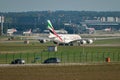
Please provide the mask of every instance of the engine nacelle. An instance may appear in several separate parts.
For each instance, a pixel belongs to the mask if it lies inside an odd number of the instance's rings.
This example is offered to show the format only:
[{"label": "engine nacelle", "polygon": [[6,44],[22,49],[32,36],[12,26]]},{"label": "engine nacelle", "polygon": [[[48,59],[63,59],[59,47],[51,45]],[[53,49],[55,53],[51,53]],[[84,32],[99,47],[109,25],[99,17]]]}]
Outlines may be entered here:
[{"label": "engine nacelle", "polygon": [[92,39],[88,39],[87,42],[88,44],[92,44],[93,42],[93,40]]},{"label": "engine nacelle", "polygon": [[40,43],[46,43],[48,41],[45,39],[40,39],[40,41],[39,39]]},{"label": "engine nacelle", "polygon": [[86,44],[87,43],[86,40],[81,40],[80,43],[82,44]]}]

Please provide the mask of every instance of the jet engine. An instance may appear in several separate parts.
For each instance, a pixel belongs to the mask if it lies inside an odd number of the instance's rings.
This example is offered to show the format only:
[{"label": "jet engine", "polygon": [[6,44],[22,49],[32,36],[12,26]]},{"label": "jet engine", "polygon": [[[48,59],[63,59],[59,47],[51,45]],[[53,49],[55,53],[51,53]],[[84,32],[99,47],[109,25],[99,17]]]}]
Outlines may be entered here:
[{"label": "jet engine", "polygon": [[87,42],[88,44],[92,44],[93,42],[93,40],[92,39],[88,39]]},{"label": "jet engine", "polygon": [[82,44],[86,44],[87,43],[86,40],[81,40],[80,43]]},{"label": "jet engine", "polygon": [[40,41],[39,39],[40,43],[46,43],[48,41],[45,39],[40,39]]}]

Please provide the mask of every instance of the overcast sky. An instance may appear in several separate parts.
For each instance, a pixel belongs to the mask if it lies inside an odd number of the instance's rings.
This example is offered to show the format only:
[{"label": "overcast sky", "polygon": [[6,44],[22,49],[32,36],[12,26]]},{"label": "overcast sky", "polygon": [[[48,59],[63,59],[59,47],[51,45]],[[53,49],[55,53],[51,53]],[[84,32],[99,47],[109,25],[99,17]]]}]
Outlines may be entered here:
[{"label": "overcast sky", "polygon": [[63,10],[70,11],[68,10],[79,11],[84,11],[82,10],[87,11],[120,11],[120,0],[0,0],[0,12],[21,12],[26,11],[24,12],[29,11],[40,11],[53,10],[51,11],[59,10]]}]

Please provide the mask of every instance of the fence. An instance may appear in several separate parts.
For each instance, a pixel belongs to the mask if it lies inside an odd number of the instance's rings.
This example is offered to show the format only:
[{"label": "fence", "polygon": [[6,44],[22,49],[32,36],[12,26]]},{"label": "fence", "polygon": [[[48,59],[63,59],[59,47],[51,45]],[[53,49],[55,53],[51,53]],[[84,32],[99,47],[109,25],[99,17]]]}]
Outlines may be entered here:
[{"label": "fence", "polygon": [[81,52],[77,53],[73,53],[59,52],[60,53],[54,52],[42,52],[40,53],[20,53],[14,54],[16,53],[12,54],[7,53],[5,54],[0,54],[0,64],[8,64],[12,62],[10,61],[12,61],[19,58],[22,59],[24,59],[25,60],[27,64],[34,63],[38,63],[36,64],[42,63],[48,58],[55,57],[60,59],[61,61],[61,63],[99,63],[106,62],[106,58],[110,58],[110,62],[120,62],[120,54],[118,53],[108,53],[110,52],[106,53],[102,52],[104,53],[97,53],[99,52],[93,53],[85,53]]}]

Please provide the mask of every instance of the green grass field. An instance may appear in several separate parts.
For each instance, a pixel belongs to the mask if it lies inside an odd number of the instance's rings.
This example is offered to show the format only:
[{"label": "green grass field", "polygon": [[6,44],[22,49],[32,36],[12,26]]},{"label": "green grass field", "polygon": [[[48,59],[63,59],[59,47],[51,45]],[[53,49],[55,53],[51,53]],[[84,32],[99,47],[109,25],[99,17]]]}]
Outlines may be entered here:
[{"label": "green grass field", "polygon": [[[30,44],[25,44],[22,42],[21,41],[17,42],[13,41],[9,42],[6,42],[0,43],[0,64],[4,64],[9,63],[13,60],[17,58],[21,58],[26,60],[26,63],[31,63],[35,61],[34,59],[39,57],[41,59],[35,62],[40,63],[41,63],[46,59],[50,57],[57,57],[61,59],[62,63],[74,63],[91,62],[105,62],[105,59],[108,57],[110,57],[112,62],[119,62],[120,60],[120,46],[117,45],[119,45],[120,43],[120,39],[113,39],[111,40],[105,40],[95,41],[95,43],[90,45],[74,46],[58,46],[58,51],[56,52],[49,52],[47,49],[48,46],[53,45],[54,45],[53,43],[49,43],[41,44],[38,42],[31,41]],[[97,45],[101,44],[110,44],[111,46],[96,46]],[[118,46],[116,46],[112,46],[114,44]]]}]

